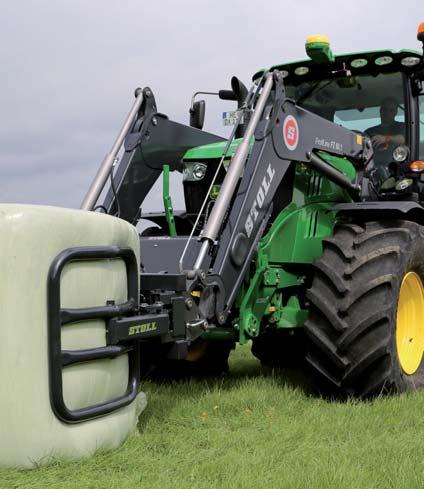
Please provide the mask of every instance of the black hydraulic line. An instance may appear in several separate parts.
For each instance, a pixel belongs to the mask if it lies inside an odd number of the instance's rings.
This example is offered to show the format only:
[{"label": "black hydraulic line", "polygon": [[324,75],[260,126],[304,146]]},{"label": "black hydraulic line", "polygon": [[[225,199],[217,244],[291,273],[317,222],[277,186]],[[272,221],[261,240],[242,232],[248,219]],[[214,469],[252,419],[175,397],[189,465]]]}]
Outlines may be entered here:
[{"label": "black hydraulic line", "polygon": [[307,155],[308,160],[304,163],[308,165],[308,164],[324,176],[330,180],[346,190],[353,199],[353,200],[358,201],[360,200],[360,193],[361,189],[360,185],[352,183],[345,175],[315,154],[316,153],[308,152]]}]

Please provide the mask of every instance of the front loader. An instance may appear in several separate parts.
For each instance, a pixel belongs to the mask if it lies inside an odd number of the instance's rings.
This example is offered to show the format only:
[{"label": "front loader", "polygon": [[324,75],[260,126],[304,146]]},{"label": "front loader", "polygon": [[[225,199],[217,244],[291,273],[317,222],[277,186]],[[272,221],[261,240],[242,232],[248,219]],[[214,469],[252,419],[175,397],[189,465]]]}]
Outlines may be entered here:
[{"label": "front loader", "polygon": [[[137,377],[162,372],[218,373],[228,369],[227,358],[235,343],[252,342],[252,352],[265,364],[283,366],[301,363],[305,357],[320,383],[337,395],[366,397],[385,392],[399,392],[422,385],[424,334],[421,317],[424,310],[424,221],[423,197],[424,145],[423,57],[414,51],[382,51],[333,56],[327,38],[315,35],[306,42],[309,60],[281,65],[256,73],[249,91],[234,77],[231,90],[218,91],[221,99],[238,101],[233,132],[228,140],[203,131],[204,101],[191,103],[191,127],[172,122],[158,111],[151,88],[136,90],[136,102],[110,154],[106,158],[82,204],[84,210],[96,210],[120,217],[134,225],[149,222],[140,233],[140,294],[133,293],[131,303],[108,306],[107,348],[134,349],[140,362]],[[397,121],[402,127],[401,144],[391,144],[391,135],[384,135],[385,146],[377,145],[367,129],[379,122],[379,107],[388,96],[396,102]],[[181,172],[186,210],[174,211],[169,186],[170,172]],[[143,213],[145,198],[157,193],[159,177],[163,179],[163,212]],[[96,206],[102,189],[111,180],[102,204]],[[125,150],[119,162],[116,157],[122,142]]]}]

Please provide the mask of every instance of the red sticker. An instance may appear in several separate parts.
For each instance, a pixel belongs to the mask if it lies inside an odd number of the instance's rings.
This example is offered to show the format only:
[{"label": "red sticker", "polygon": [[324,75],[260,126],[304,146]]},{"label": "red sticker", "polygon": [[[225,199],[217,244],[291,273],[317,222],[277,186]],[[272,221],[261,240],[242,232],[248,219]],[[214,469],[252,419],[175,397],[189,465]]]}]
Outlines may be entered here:
[{"label": "red sticker", "polygon": [[299,136],[299,130],[298,125],[296,120],[293,116],[289,115],[284,121],[283,127],[283,131],[284,141],[288,149],[292,151],[295,150],[298,144]]}]

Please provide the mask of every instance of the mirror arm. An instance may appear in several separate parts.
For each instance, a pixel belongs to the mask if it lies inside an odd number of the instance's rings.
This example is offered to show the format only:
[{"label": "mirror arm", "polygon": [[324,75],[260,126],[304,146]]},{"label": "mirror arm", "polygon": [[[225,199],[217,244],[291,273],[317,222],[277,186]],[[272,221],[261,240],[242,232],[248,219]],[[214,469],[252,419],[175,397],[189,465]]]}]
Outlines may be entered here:
[{"label": "mirror arm", "polygon": [[192,111],[194,108],[194,104],[196,96],[201,95],[219,95],[219,93],[218,92],[214,92],[198,91],[193,94],[191,101],[190,111]]}]

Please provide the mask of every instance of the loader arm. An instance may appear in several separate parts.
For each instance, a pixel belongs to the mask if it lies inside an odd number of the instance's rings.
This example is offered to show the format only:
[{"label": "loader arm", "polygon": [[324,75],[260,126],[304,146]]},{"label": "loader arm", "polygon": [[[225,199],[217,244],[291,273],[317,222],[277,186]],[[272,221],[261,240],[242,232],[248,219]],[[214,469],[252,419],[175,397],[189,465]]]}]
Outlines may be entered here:
[{"label": "loader arm", "polygon": [[[261,238],[267,229],[270,218],[281,212],[292,200],[293,180],[296,162],[307,165],[350,193],[352,199],[361,200],[361,179],[365,167],[372,156],[372,148],[368,139],[332,123],[299,107],[286,96],[281,72],[265,73],[249,93],[241,110],[246,112],[248,123],[245,134],[232,157],[217,198],[209,214],[204,209],[199,212],[203,230],[199,236],[195,236],[197,220],[190,235],[140,237],[142,266],[139,302],[127,316],[109,323],[115,333],[107,338],[107,346],[122,346],[141,341],[142,357],[155,347],[142,345],[156,337],[168,358],[181,359],[187,356],[191,345],[200,337],[219,335],[235,339],[236,331],[224,326],[228,321],[236,297]],[[119,211],[120,217],[132,223],[136,222],[141,204],[166,164],[173,170],[180,170],[183,155],[189,147],[224,141],[220,137],[170,121],[166,116],[158,113],[151,89],[143,89],[144,99],[125,136],[125,151],[105,200],[104,207],[111,215]],[[355,182],[318,155],[324,151],[335,156],[348,158],[356,167],[356,178]],[[224,157],[237,131],[236,125],[224,151]],[[112,151],[109,163],[115,157]]]},{"label": "loader arm", "polygon": [[147,87],[143,91],[144,99],[139,111],[124,141],[124,152],[117,167],[114,177],[115,195],[114,189],[110,187],[103,203],[109,214],[116,214],[118,210],[117,199],[119,203],[119,217],[131,223],[135,223],[141,206],[148,193],[160,175],[165,164],[169,165],[171,170],[181,170],[181,161],[184,154],[191,147],[222,141],[225,138],[188,126],[172,121],[164,114],[158,113],[154,96],[152,90]]},{"label": "loader arm", "polygon": [[[251,127],[254,135],[254,142],[246,161],[240,165],[240,177],[234,194],[225,194],[226,189],[224,184],[208,221],[218,223],[213,230],[207,226],[202,238],[203,244],[197,263],[203,263],[204,249],[212,258],[206,283],[211,283],[219,298],[215,301],[216,307],[215,315],[219,324],[225,323],[260,239],[264,233],[273,210],[279,212],[291,201],[293,185],[294,165],[296,161],[310,166],[347,190],[356,200],[360,200],[361,188],[358,182],[352,182],[344,175],[329,164],[320,159],[316,152],[324,150],[329,153],[348,158],[355,163],[360,174],[372,155],[371,144],[366,138],[322,118],[299,107],[291,100],[285,97],[284,85],[280,73],[267,74],[268,79],[273,76],[273,84],[269,95],[261,93],[256,105],[259,105],[260,97],[266,96],[264,107],[256,127]],[[218,222],[214,214],[218,208],[224,204],[226,217],[223,222]],[[236,153],[230,165],[235,164]],[[250,124],[254,124],[253,116]],[[245,138],[249,136],[247,129]]]}]

